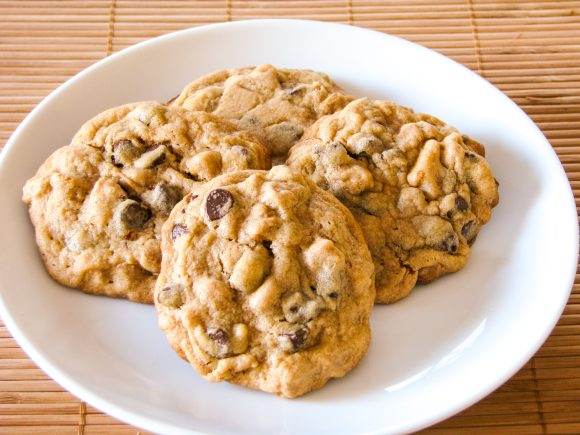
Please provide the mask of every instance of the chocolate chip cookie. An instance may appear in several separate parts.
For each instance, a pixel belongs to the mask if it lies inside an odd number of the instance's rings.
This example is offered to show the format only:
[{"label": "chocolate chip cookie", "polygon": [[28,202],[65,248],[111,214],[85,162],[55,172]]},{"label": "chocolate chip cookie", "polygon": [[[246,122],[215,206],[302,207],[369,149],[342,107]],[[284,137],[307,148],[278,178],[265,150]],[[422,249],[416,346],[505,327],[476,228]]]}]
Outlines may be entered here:
[{"label": "chocolate chip cookie", "polygon": [[303,139],[292,148],[286,164],[302,172],[321,187],[333,193],[350,209],[361,226],[373,256],[376,276],[377,302],[390,303],[405,297],[417,283],[427,283],[443,275],[461,269],[466,262],[472,245],[480,229],[491,218],[491,210],[498,202],[498,185],[486,160],[483,146],[432,116],[415,112],[391,102],[360,99],[352,102],[342,110],[319,120],[305,134]]},{"label": "chocolate chip cookie", "polygon": [[168,107],[155,103],[137,103],[108,110],[86,123],[75,136],[71,144],[58,150],[44,162],[36,175],[25,184],[23,199],[29,206],[30,217],[35,227],[37,244],[49,272],[58,282],[87,292],[151,303],[154,284],[159,271],[161,257],[159,235],[161,227],[174,205],[197,184],[226,172],[245,169],[260,169],[269,167],[268,149],[249,133],[239,131],[228,122],[210,114]]},{"label": "chocolate chip cookie", "polygon": [[270,171],[244,171],[222,175],[194,190],[175,207],[162,230],[163,261],[155,292],[155,300],[160,324],[173,348],[203,376],[212,381],[226,381],[289,397],[296,397],[323,386],[329,379],[343,376],[357,364],[367,350],[370,338],[369,317],[374,298],[372,260],[360,229],[351,214],[338,200],[286,166],[276,166]]},{"label": "chocolate chip cookie", "polygon": [[274,161],[283,161],[289,149],[302,135],[305,129],[321,116],[333,113],[353,99],[343,94],[338,86],[325,74],[307,70],[285,69],[278,69],[270,65],[261,65],[256,67],[221,70],[202,77],[187,85],[181,93],[171,104],[192,110],[200,110],[213,113],[228,119],[237,121],[240,127],[257,135],[269,145]]}]

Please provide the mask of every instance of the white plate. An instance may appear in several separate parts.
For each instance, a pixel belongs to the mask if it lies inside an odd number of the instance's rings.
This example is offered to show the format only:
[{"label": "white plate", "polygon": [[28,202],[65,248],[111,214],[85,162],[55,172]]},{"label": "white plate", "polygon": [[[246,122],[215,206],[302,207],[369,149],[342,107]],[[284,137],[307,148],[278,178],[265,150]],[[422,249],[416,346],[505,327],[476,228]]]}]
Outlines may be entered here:
[{"label": "white plate", "polygon": [[[0,165],[0,208],[2,212],[0,263],[0,314],[19,344],[51,377],[83,400],[124,421],[160,433],[198,432],[252,434],[275,433],[396,433],[419,429],[456,413],[491,392],[513,374],[534,354],[552,329],[567,300],[576,269],[578,238],[576,211],[569,184],[554,152],[533,122],[503,94],[469,70],[432,51],[391,36],[345,25],[289,20],[259,20],[197,27],[148,41],[104,59],[73,78],[48,96],[17,129],[2,153]],[[368,355],[352,374],[300,399],[288,400],[226,384],[211,384],[203,380],[171,351],[158,328],[152,307],[92,296],[56,285],[45,272],[37,252],[25,206],[20,201],[22,185],[52,151],[66,143],[81,123],[101,110],[130,101],[173,97],[187,82],[214,69],[264,63],[326,71],[351,93],[391,99],[440,117],[486,144],[488,157],[500,184],[501,201],[490,223],[482,230],[466,269],[415,291],[408,299],[394,305],[376,307],[373,318],[373,341]]]}]

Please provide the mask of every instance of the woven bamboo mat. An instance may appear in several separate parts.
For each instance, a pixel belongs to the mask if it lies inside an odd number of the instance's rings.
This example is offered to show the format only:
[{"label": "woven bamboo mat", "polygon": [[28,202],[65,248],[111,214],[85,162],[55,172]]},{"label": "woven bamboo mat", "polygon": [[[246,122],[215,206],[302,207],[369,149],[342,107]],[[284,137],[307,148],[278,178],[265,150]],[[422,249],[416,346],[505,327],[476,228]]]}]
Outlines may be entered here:
[{"label": "woven bamboo mat", "polygon": [[[563,163],[574,191],[578,207],[580,199],[580,1],[420,0],[349,0],[235,1],[64,0],[24,1],[0,0],[0,148],[27,113],[56,86],[87,66],[113,52],[142,40],[187,27],[209,23],[250,18],[289,17],[342,22],[395,34],[437,50],[464,64],[498,86],[530,115],[547,136]],[[534,358],[505,385],[473,407],[427,431],[431,433],[495,433],[507,434],[580,433],[580,275],[577,275],[572,294],[562,318],[551,336]],[[81,402],[51,380],[29,360],[0,322],[0,433],[98,433],[137,434],[138,430],[123,424]]]}]

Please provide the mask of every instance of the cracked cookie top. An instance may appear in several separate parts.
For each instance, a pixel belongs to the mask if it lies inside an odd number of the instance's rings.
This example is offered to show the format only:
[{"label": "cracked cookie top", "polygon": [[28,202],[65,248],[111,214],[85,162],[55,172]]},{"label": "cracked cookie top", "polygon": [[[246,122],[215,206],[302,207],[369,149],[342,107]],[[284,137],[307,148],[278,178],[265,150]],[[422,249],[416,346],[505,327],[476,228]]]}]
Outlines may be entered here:
[{"label": "cracked cookie top", "polygon": [[274,160],[284,160],[289,149],[302,135],[305,129],[320,117],[332,113],[346,105],[352,98],[343,94],[338,86],[325,74],[307,70],[287,69],[278,69],[270,65],[262,65],[255,67],[221,70],[202,77],[187,85],[172,104],[191,110],[200,110],[216,114],[225,118],[238,121],[240,127],[252,132],[264,140],[269,147]]},{"label": "cracked cookie top", "polygon": [[268,151],[262,143],[248,133],[238,131],[228,122],[210,114],[167,107],[157,103],[147,102],[126,105],[106,111],[86,123],[74,137],[71,145],[59,149],[43,163],[36,174],[25,184],[23,199],[29,206],[30,216],[35,227],[37,244],[50,274],[60,283],[92,293],[125,298],[152,303],[152,292],[161,261],[159,234],[162,224],[175,204],[195,185],[225,172],[243,169],[260,169],[269,167]]},{"label": "cracked cookie top", "polygon": [[498,185],[484,156],[484,147],[433,116],[416,113],[392,102],[360,99],[350,103],[341,111],[323,118],[310,127],[301,141],[291,149],[287,164],[305,175],[321,187],[333,193],[350,209],[361,226],[375,263],[377,302],[393,302],[407,295],[417,282],[425,283],[463,267],[479,230],[491,217],[491,210],[498,202]]},{"label": "cracked cookie top", "polygon": [[175,207],[162,230],[163,262],[155,292],[155,301],[161,326],[175,350],[184,357],[205,377],[215,381],[224,380],[293,398],[322,386],[331,378],[342,376],[357,364],[370,343],[369,317],[374,298],[372,261],[360,229],[350,213],[337,199],[285,166],[277,166],[269,171],[245,171],[223,175],[194,190]]}]

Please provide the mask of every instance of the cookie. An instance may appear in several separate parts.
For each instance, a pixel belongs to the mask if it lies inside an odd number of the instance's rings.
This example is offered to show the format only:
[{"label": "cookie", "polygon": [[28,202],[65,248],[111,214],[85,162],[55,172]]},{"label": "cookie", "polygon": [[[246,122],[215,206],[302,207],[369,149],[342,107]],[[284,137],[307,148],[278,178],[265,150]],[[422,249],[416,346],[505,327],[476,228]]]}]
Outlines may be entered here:
[{"label": "cookie", "polygon": [[245,171],[223,175],[212,180],[185,197],[173,210],[162,231],[163,262],[155,292],[155,301],[160,324],[173,348],[204,377],[212,381],[225,381],[289,397],[296,397],[323,386],[329,379],[343,376],[357,364],[367,350],[370,338],[369,319],[374,297],[372,260],[360,229],[349,211],[335,198],[285,166],[276,166],[269,171]]},{"label": "cookie", "polygon": [[284,160],[289,149],[302,135],[305,129],[320,117],[332,113],[346,105],[352,98],[343,94],[338,86],[325,74],[307,70],[287,69],[278,69],[270,65],[261,65],[256,67],[221,70],[202,77],[187,85],[172,104],[191,110],[200,110],[213,113],[228,119],[237,121],[240,127],[257,135],[269,145],[274,161]]},{"label": "cookie", "polygon": [[472,245],[480,229],[491,218],[491,210],[498,202],[498,185],[486,160],[483,146],[432,116],[418,113],[391,102],[360,99],[352,102],[339,112],[321,119],[306,132],[303,139],[291,149],[287,165],[303,173],[320,186],[336,195],[353,213],[364,233],[374,260],[376,277],[377,302],[390,303],[405,297],[417,283],[427,283],[445,274],[457,271],[465,265]]},{"label": "cookie", "polygon": [[35,227],[38,247],[49,272],[59,283],[91,293],[124,298],[152,304],[152,292],[160,266],[161,257],[159,235],[163,223],[176,203],[198,183],[229,171],[269,167],[268,150],[263,144],[248,133],[238,131],[228,122],[210,114],[168,107],[155,103],[139,103],[108,110],[86,123],[75,136],[71,145],[59,149],[44,162],[36,174],[24,187],[23,199],[29,206],[30,217]]}]

